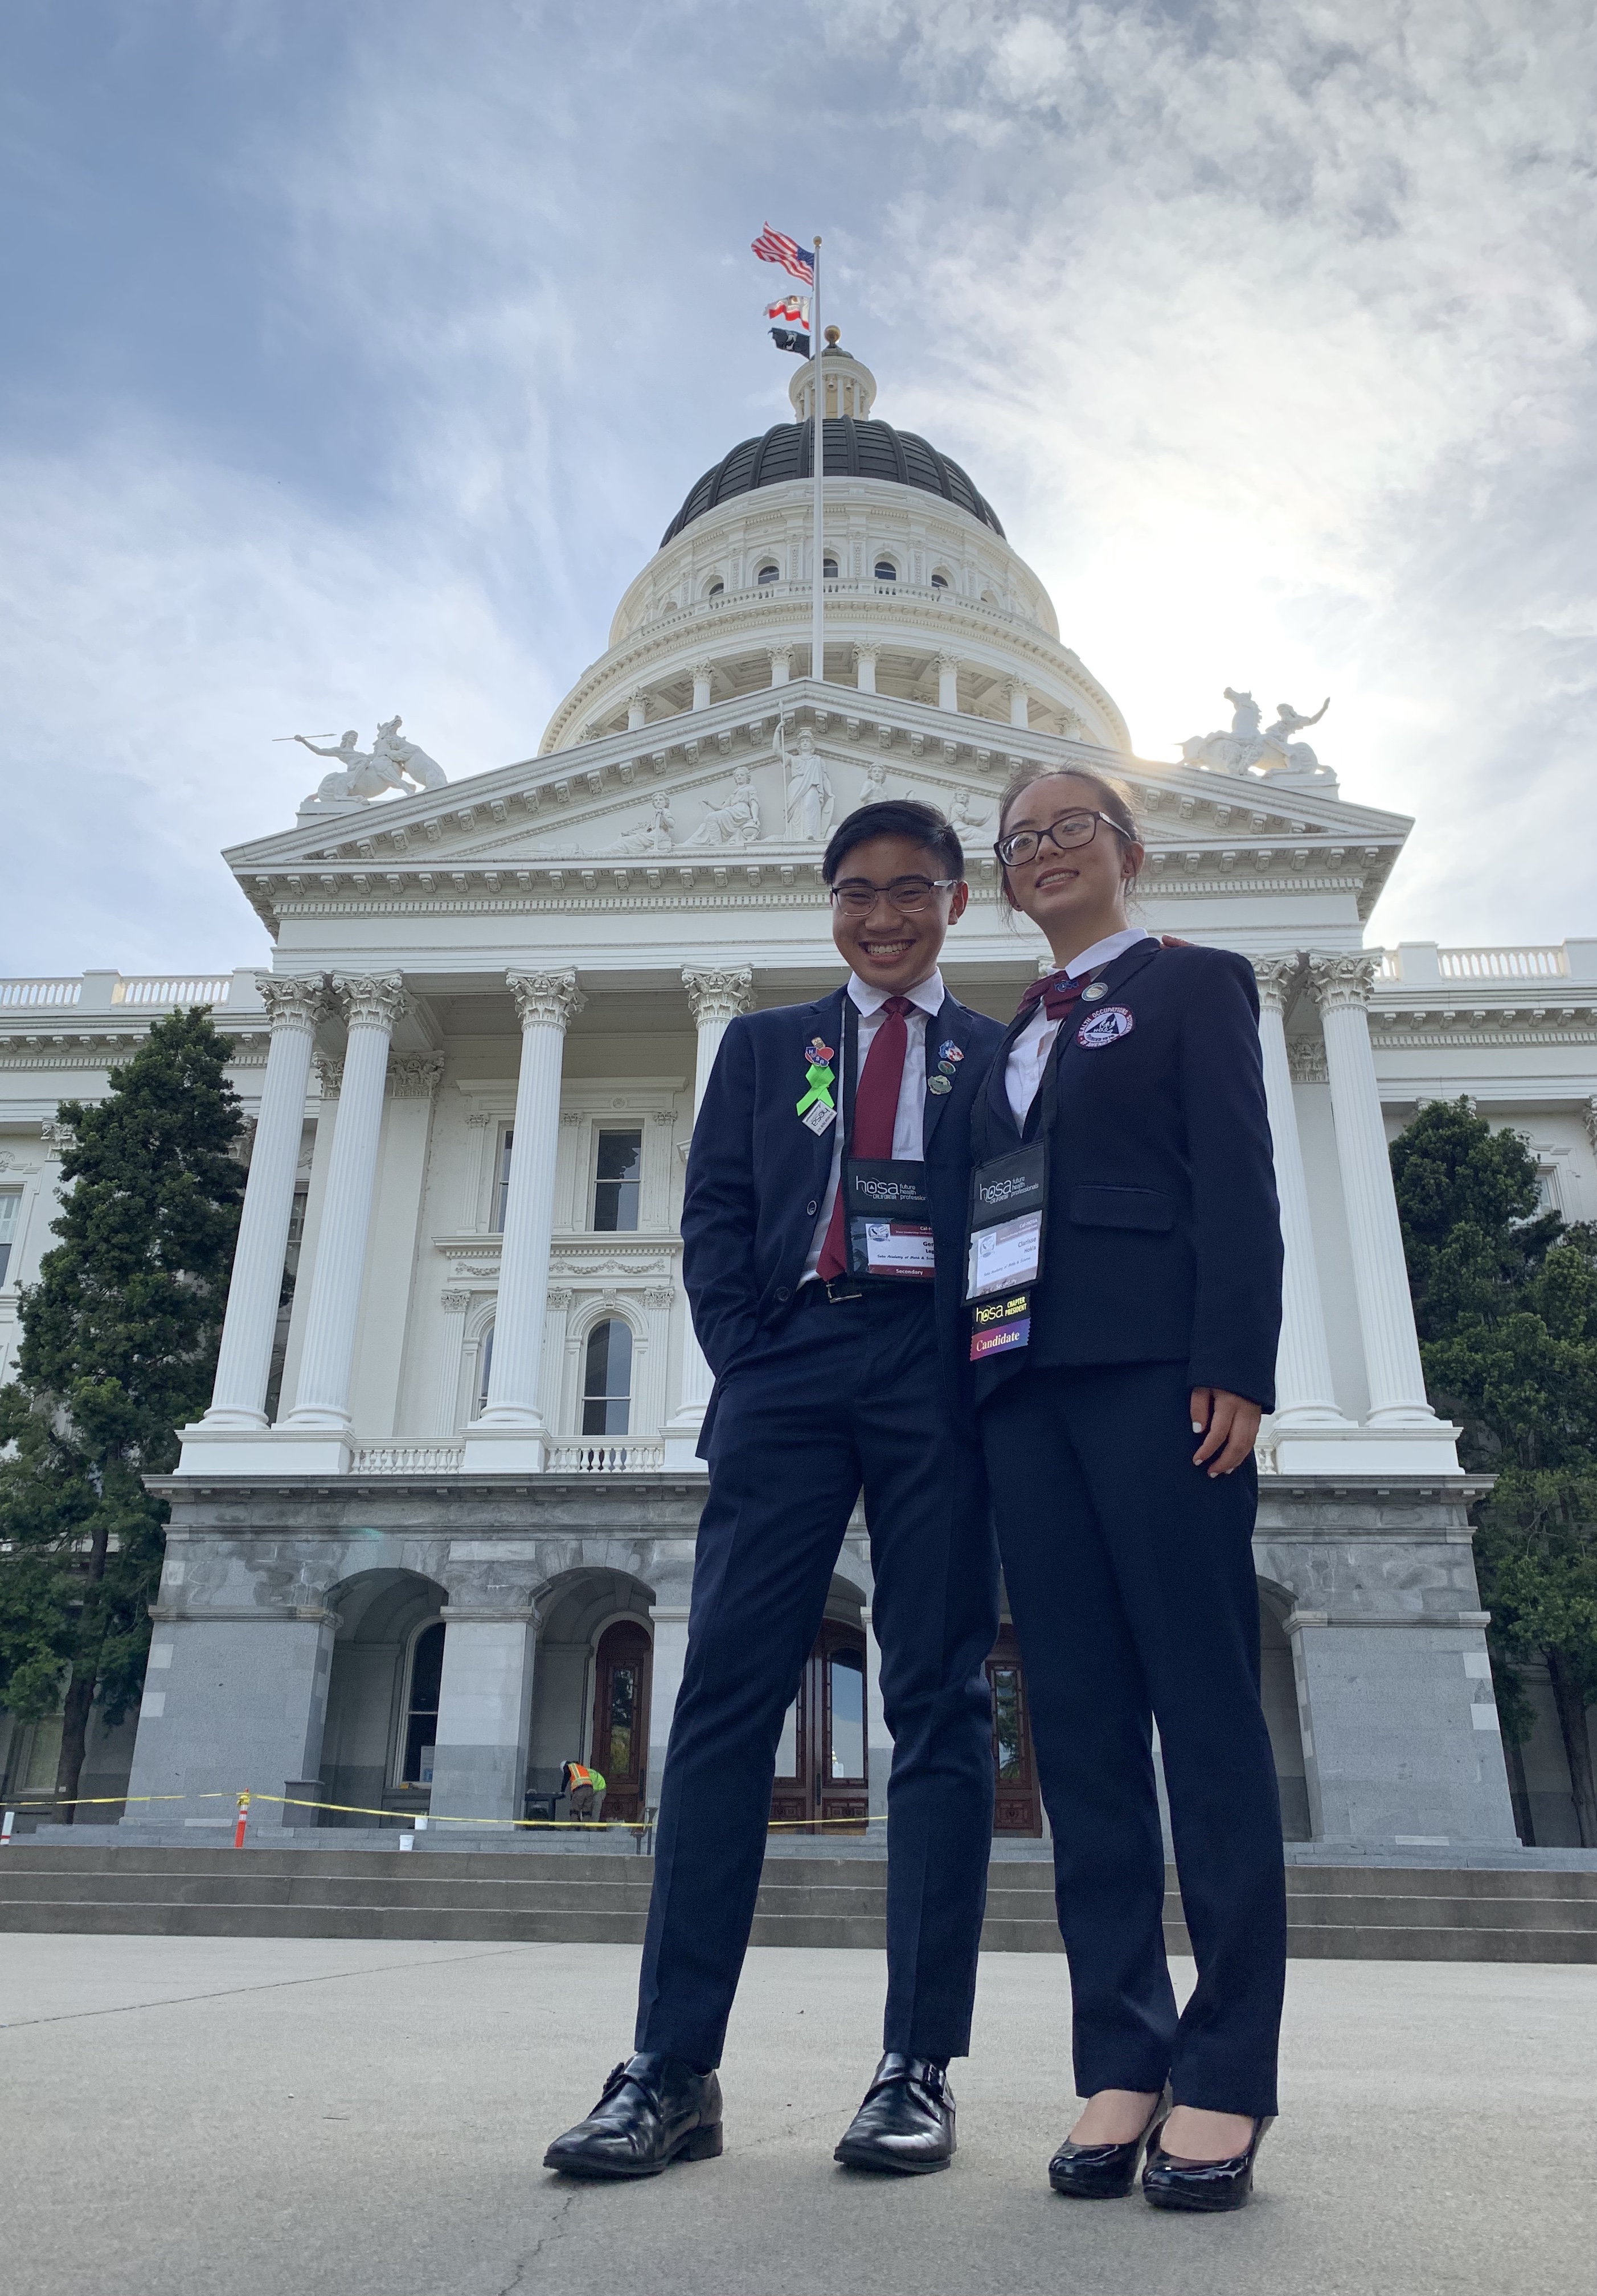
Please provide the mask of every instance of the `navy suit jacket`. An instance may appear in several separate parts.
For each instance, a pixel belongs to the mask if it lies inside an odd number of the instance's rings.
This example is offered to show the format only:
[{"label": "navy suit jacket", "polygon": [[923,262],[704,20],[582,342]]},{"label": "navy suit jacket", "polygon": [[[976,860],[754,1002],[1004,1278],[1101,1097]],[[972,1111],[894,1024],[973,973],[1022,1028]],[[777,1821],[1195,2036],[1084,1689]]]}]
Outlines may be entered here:
[{"label": "navy suit jacket", "polygon": [[[977,1402],[1020,1368],[1184,1360],[1191,1385],[1223,1388],[1272,1409],[1281,1307],[1282,1249],[1252,965],[1235,953],[1195,946],[1163,947],[1150,939],[1122,954],[1101,974],[1109,996],[1077,1009],[1062,1028],[1026,1121],[1025,1138],[1050,1132],[1049,1193],[1041,1279],[1034,1288],[1030,1346],[975,1367]],[[1004,1085],[1009,1044],[1024,1024],[1017,1017],[992,1062],[975,1128],[978,1154],[1000,1155],[1021,1144]],[[1094,1048],[1078,1041],[1082,1025],[1117,1006],[1132,1016],[1129,1031]]]},{"label": "navy suit jacket", "polygon": [[[800,1283],[824,1197],[836,1140],[835,1126],[818,1137],[799,1119],[795,1106],[805,1092],[806,1046],[816,1035],[842,1053],[844,987],[815,1003],[737,1017],[727,1029],[696,1119],[687,1167],[682,1221],[684,1280],[700,1345],[718,1382],[704,1425],[707,1442],[722,1382],[734,1366],[758,1353],[762,1340],[787,1312]],[[952,1041],[961,1051],[950,1093],[926,1095],[922,1141],[937,1259],[934,1289],[940,1361],[952,1404],[961,1391],[962,1277],[968,1194],[971,1111],[1003,1028],[947,996],[940,1012],[926,1020],[927,1077],[937,1074],[937,1046]]]}]

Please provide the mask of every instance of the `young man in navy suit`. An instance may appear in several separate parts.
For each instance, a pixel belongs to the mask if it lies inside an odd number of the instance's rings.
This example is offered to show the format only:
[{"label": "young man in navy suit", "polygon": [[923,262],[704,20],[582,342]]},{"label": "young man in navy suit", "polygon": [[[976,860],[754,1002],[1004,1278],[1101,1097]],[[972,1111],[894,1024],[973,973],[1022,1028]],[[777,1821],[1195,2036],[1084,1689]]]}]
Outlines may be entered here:
[{"label": "young man in navy suit", "polygon": [[760,1885],[778,1736],[816,1636],[851,1513],[862,1489],[870,1538],[883,1702],[894,1747],[888,1796],[886,2053],[835,2157],[851,2166],[913,2174],[946,2167],[954,2149],[954,2112],[944,2069],[967,2047],[992,1816],[990,1698],[984,1663],[998,1631],[997,1568],[981,1456],[960,1389],[959,1318],[972,1108],[1002,1029],[949,996],[937,967],[944,937],[968,902],[961,846],[941,813],[910,800],[862,807],[835,832],[822,864],[848,982],[816,1003],[745,1015],[728,1028],[695,1128],[683,1210],[684,1273],[697,1335],[717,1379],[701,1444],[711,1481],[698,1535],[687,1656],[661,1791],[654,1882],[641,1971],[634,2057],[613,2074],[593,2114],[549,2147],[545,2165],[574,2175],[634,2177],[721,2152],[719,2060]]}]

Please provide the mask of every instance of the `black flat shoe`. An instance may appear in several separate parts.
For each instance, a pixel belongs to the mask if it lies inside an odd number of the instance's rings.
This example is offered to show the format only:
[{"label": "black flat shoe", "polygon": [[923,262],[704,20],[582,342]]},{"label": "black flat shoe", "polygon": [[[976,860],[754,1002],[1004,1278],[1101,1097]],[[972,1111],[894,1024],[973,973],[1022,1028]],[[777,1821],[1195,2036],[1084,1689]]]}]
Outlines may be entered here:
[{"label": "black flat shoe", "polygon": [[1132,2140],[1117,2144],[1078,2144],[1066,2139],[1050,2161],[1048,2175],[1052,2190],[1065,2196],[1096,2199],[1126,2196],[1132,2191],[1144,2145],[1168,2107],[1168,2091],[1157,2097],[1144,2128]]},{"label": "black flat shoe", "polygon": [[699,2075],[682,2061],[656,2054],[639,2054],[611,2071],[593,2113],[549,2144],[543,2166],[571,2177],[615,2179],[650,2177],[678,2161],[700,2161],[720,2156],[722,2150],[722,2099],[715,2071]]},{"label": "black flat shoe", "polygon": [[1141,2184],[1145,2199],[1155,2208],[1195,2212],[1222,2212],[1244,2208],[1252,2195],[1254,2162],[1264,2133],[1273,2125],[1274,2116],[1255,2118],[1253,2137],[1244,2153],[1212,2162],[1185,2161],[1165,2152],[1161,2144],[1162,2126],[1150,2136]]},{"label": "black flat shoe", "polygon": [[883,2056],[859,2111],[835,2152],[835,2161],[852,2168],[900,2174],[926,2174],[947,2168],[955,2150],[955,2104],[943,2068],[931,2062],[890,2051]]}]

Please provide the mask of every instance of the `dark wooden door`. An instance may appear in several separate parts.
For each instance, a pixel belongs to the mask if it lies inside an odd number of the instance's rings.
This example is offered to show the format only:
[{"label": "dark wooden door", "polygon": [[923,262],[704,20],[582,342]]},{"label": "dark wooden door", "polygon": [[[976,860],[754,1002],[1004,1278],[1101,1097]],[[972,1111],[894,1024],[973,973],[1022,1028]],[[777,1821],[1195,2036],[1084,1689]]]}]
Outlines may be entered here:
[{"label": "dark wooden door", "polygon": [[597,1648],[589,1763],[607,1779],[601,1815],[618,1821],[638,1820],[644,1816],[653,1646],[646,1630],[640,1624],[622,1620],[607,1628]]},{"label": "dark wooden door", "polygon": [[868,1814],[868,1759],[865,1706],[865,1638],[861,1630],[829,1620],[824,1625],[805,1664],[796,1700],[787,1714],[778,1751],[770,1814],[773,1821],[828,1833],[847,1833],[857,1821],[862,1831]]},{"label": "dark wooden door", "polygon": [[993,1703],[993,1754],[996,1792],[994,1833],[1041,1836],[1041,1814],[1023,1665],[1013,1626],[1004,1625],[986,1664]]}]

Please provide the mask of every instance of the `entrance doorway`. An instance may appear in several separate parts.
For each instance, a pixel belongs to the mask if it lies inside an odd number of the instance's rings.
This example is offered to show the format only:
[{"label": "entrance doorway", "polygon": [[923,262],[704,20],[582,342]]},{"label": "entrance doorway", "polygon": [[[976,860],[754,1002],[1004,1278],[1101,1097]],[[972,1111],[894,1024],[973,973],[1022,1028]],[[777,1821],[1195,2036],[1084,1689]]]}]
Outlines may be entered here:
[{"label": "entrance doorway", "polygon": [[1041,1833],[1041,1812],[1023,1665],[1013,1626],[1005,1624],[985,1664],[993,1703],[993,1755],[996,1788],[994,1833],[1036,1836]]},{"label": "entrance doorway", "polygon": [[617,1620],[600,1637],[596,1658],[595,1692],[589,1761],[606,1779],[602,1816],[620,1822],[641,1820],[644,1813],[653,1646],[646,1630],[635,1621]]},{"label": "entrance doorway", "polygon": [[772,1821],[841,1834],[852,1829],[840,1821],[857,1821],[862,1832],[868,1815],[868,1763],[865,1719],[865,1636],[860,1629],[830,1620],[825,1622],[805,1664],[797,1696],[786,1718],[778,1748],[770,1814]]}]

